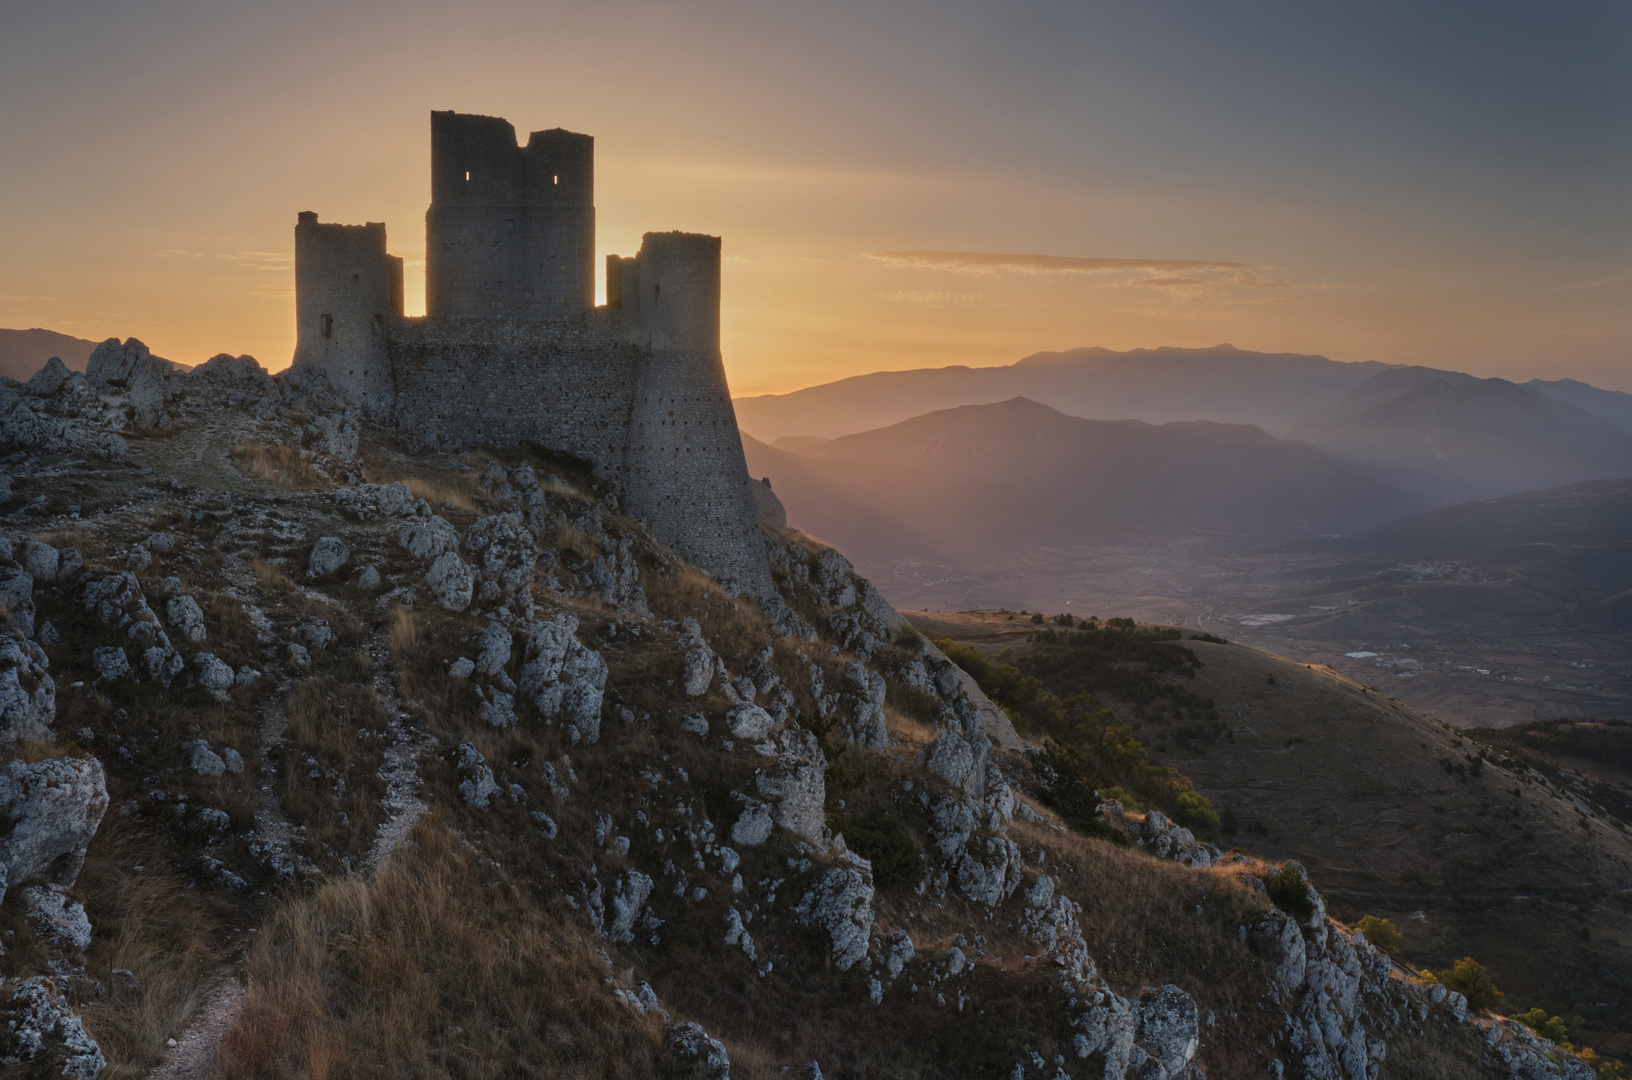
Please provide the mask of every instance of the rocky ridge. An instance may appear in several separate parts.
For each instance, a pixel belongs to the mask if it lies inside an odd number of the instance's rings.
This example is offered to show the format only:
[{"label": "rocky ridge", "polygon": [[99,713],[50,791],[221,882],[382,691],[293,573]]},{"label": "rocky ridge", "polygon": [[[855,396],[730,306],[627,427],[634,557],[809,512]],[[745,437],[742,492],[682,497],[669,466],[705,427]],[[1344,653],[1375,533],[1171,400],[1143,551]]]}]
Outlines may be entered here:
[{"label": "rocky ridge", "polygon": [[[251,987],[221,1046],[228,1059],[280,1005],[272,964],[294,918],[321,919],[335,890],[392,888],[391,860],[424,857],[447,834],[481,858],[496,894],[532,896],[510,916],[591,943],[604,996],[659,1067],[711,1076],[846,1075],[914,1067],[934,1075],[1175,1077],[1435,1075],[1410,1061],[1430,1044],[1468,1075],[1585,1077],[1584,1066],[1510,1022],[1469,1017],[1464,1003],[1327,918],[1317,893],[1305,920],[1274,909],[1263,888],[1274,866],[1212,848],[1160,815],[1102,814],[1134,832],[1142,852],[1074,835],[1036,800],[1028,748],[974,682],[906,624],[838,552],[774,527],[765,533],[777,594],[734,597],[652,540],[592,478],[538,454],[494,461],[410,452],[352,418],[321,387],[268,376],[248,358],[221,357],[182,374],[133,341],[100,346],[84,376],[44,371],[27,385],[0,387],[0,436],[10,444],[0,575],[10,621],[0,632],[0,716],[4,953],[0,1063],[71,1076],[159,1063],[187,1015],[160,990],[181,977],[151,954],[140,969],[115,968],[119,935],[137,924],[129,885],[149,873],[218,930],[220,964],[247,963]],[[758,1016],[792,1015],[819,1006],[833,1021],[757,1037]],[[300,1048],[278,1044],[226,1071],[257,1076]],[[123,1019],[142,1001],[177,1026],[133,1034]]]}]

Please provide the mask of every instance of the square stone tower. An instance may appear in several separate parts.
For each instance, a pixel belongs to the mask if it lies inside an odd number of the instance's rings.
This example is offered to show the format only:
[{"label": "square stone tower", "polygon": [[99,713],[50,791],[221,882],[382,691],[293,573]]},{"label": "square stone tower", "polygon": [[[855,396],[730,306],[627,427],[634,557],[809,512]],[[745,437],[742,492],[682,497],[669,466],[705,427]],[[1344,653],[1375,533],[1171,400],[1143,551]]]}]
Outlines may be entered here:
[{"label": "square stone tower", "polygon": [[595,212],[593,202],[593,137],[557,129],[532,133],[525,147],[518,145],[514,127],[502,118],[434,111],[431,115],[432,202],[427,212],[427,314],[542,320],[576,315],[594,306]]}]

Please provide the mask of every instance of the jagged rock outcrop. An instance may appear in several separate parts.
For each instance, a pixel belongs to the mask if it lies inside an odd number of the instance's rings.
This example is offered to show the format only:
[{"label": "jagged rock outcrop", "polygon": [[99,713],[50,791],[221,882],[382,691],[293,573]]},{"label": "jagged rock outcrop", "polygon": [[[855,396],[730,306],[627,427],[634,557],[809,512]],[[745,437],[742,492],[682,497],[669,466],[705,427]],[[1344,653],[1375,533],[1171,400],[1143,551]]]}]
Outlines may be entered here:
[{"label": "jagged rock outcrop", "polygon": [[121,343],[114,337],[97,346],[88,359],[85,378],[92,387],[101,390],[121,390],[125,392],[132,425],[140,430],[170,430],[173,422],[164,407],[170,392],[168,384],[174,364],[153,355],[141,341],[132,337]]},{"label": "jagged rock outcrop", "polygon": [[0,626],[0,747],[24,739],[44,741],[52,737],[51,725],[55,717],[56,705],[55,683],[49,672],[49,660],[42,647],[26,639],[14,626]]},{"label": "jagged rock outcrop", "polygon": [[601,710],[608,669],[600,654],[583,646],[576,636],[579,621],[571,615],[562,614],[549,621],[532,623],[528,628],[524,662],[517,682],[520,692],[525,695],[545,718],[563,717],[574,736],[593,743],[599,739]]},{"label": "jagged rock outcrop", "polygon": [[670,1027],[665,1034],[664,1046],[667,1051],[674,1059],[684,1065],[699,1068],[707,1080],[729,1080],[731,1066],[729,1056],[724,1045],[716,1039],[712,1038],[701,1025],[688,1021]]},{"label": "jagged rock outcrop", "polygon": [[794,909],[799,924],[828,932],[832,943],[832,960],[835,968],[845,972],[867,954],[874,917],[871,905],[874,892],[870,876],[853,867],[832,867],[825,871],[818,880],[802,897]]},{"label": "jagged rock outcrop", "polygon": [[828,764],[815,737],[806,729],[779,732],[776,737],[778,755],[773,765],[760,772],[756,779],[757,792],[772,804],[776,824],[813,843],[825,845],[827,837],[824,805],[826,796],[825,773]]},{"label": "jagged rock outcrop", "polygon": [[64,999],[54,979],[38,976],[22,980],[5,987],[6,997],[0,1004],[0,1065],[16,1066],[26,1064],[41,1067],[73,1080],[93,1080],[106,1066],[107,1062],[101,1050],[86,1032],[81,1021]]}]

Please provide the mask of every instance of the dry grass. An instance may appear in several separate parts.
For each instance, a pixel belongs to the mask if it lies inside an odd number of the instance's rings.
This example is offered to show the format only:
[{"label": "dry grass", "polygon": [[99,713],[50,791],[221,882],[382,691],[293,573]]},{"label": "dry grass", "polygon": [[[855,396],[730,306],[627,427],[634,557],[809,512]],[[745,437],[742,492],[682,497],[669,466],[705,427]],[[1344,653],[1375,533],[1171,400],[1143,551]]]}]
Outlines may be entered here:
[{"label": "dry grass", "polygon": [[412,609],[402,606],[396,606],[388,621],[387,641],[388,649],[399,663],[423,659],[424,639],[419,621]]},{"label": "dry grass", "polygon": [[[216,959],[209,943],[223,931],[215,899],[190,885],[191,877],[173,864],[162,835],[127,828],[119,818],[109,814],[95,838],[77,883],[96,931],[86,962],[90,974],[104,983],[105,996],[82,1010],[83,1021],[110,1061],[104,1079],[141,1076],[164,1057],[166,1039],[179,1034],[200,1002]],[[140,988],[108,974],[113,969],[130,970],[140,981]]]},{"label": "dry grass", "polygon": [[473,478],[467,482],[446,483],[415,476],[406,477],[403,481],[415,497],[425,499],[438,514],[443,510],[445,503],[451,503],[456,510],[472,515],[481,513],[480,506],[474,493],[474,474],[470,474]]},{"label": "dry grass", "polygon": [[299,448],[287,446],[271,446],[247,440],[236,444],[230,455],[239,469],[251,478],[281,487],[299,489],[325,488],[334,486],[332,481],[316,472],[311,465],[309,456]]},{"label": "dry grass", "polygon": [[345,684],[327,676],[302,679],[286,703],[285,745],[278,749],[281,800],[292,822],[306,827],[311,856],[327,869],[336,870],[364,855],[384,812],[380,801],[387,787],[378,774],[383,757],[387,719],[370,685]]},{"label": "dry grass", "polygon": [[734,597],[725,591],[717,581],[688,564],[677,563],[664,571],[642,565],[641,583],[653,613],[660,618],[678,621],[690,616],[697,619],[711,647],[733,667],[771,642],[770,629],[763,615],[751,601]]},{"label": "dry grass", "polygon": [[313,896],[288,903],[268,922],[248,959],[249,1002],[218,1052],[217,1066],[228,1080],[280,1077],[515,1077],[650,1077],[662,1074],[659,1026],[615,1001],[605,983],[607,973],[582,935],[528,902],[526,893],[458,840],[434,813],[419,821],[409,842],[370,882],[350,878],[325,885]]},{"label": "dry grass", "polygon": [[554,539],[555,545],[563,553],[570,552],[587,563],[600,553],[600,546],[588,532],[569,523],[562,523],[557,526]]},{"label": "dry grass", "polygon": [[258,586],[264,596],[271,600],[281,599],[298,592],[298,588],[282,567],[276,563],[256,557],[252,563],[252,570]]}]

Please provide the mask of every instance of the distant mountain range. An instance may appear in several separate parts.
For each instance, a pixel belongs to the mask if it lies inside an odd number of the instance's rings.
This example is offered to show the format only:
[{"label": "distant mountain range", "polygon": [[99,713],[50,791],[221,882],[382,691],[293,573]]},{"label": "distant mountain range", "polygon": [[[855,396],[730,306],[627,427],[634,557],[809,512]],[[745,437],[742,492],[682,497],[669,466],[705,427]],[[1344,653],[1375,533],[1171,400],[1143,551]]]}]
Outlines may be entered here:
[{"label": "distant mountain range", "polygon": [[0,376],[26,381],[53,356],[59,357],[70,370],[84,371],[89,357],[99,342],[82,339],[44,329],[29,329],[0,329]]},{"label": "distant mountain range", "polygon": [[778,448],[808,454],[824,440],[886,427],[929,412],[1025,397],[1074,417],[1166,424],[1185,420],[1253,425],[1275,435],[1308,441],[1405,494],[1417,506],[1445,505],[1582,481],[1632,475],[1632,396],[1571,380],[1514,382],[1419,366],[1339,362],[1313,355],[1255,353],[1225,345],[1209,349],[1076,350],[1031,355],[1010,366],[986,368],[953,367],[867,374],[786,394],[743,398],[735,402],[741,428]]},{"label": "distant mountain range", "polygon": [[1067,547],[1175,532],[1267,539],[1352,530],[1381,523],[1415,508],[1405,495],[1307,443],[1276,439],[1254,426],[1200,421],[1161,424],[1076,418],[1022,397],[999,403],[936,411],[885,428],[822,442],[805,441],[799,454],[744,437],[750,473],[770,478],[794,525],[869,561],[929,557],[969,566],[1038,546]]},{"label": "distant mountain range", "polygon": [[1632,433],[1578,406],[1560,401],[1535,387],[1424,368],[1399,368],[1380,373],[1351,391],[1329,414],[1334,419],[1298,426],[1290,436],[1310,442],[1417,497],[1448,504],[1564,485],[1583,480],[1632,476]]},{"label": "distant mountain range", "polygon": [[1011,365],[985,368],[953,367],[870,373],[785,394],[737,398],[734,402],[740,427],[762,441],[805,435],[833,438],[886,426],[935,410],[1028,397],[1072,416],[1109,420],[1137,419],[1152,423],[1192,420],[1254,425],[1280,433],[1306,420],[1388,365],[1374,362],[1344,363],[1313,355],[1257,353],[1222,345],[1207,349],[1157,348],[1119,352],[1098,347],[1032,354]]}]

